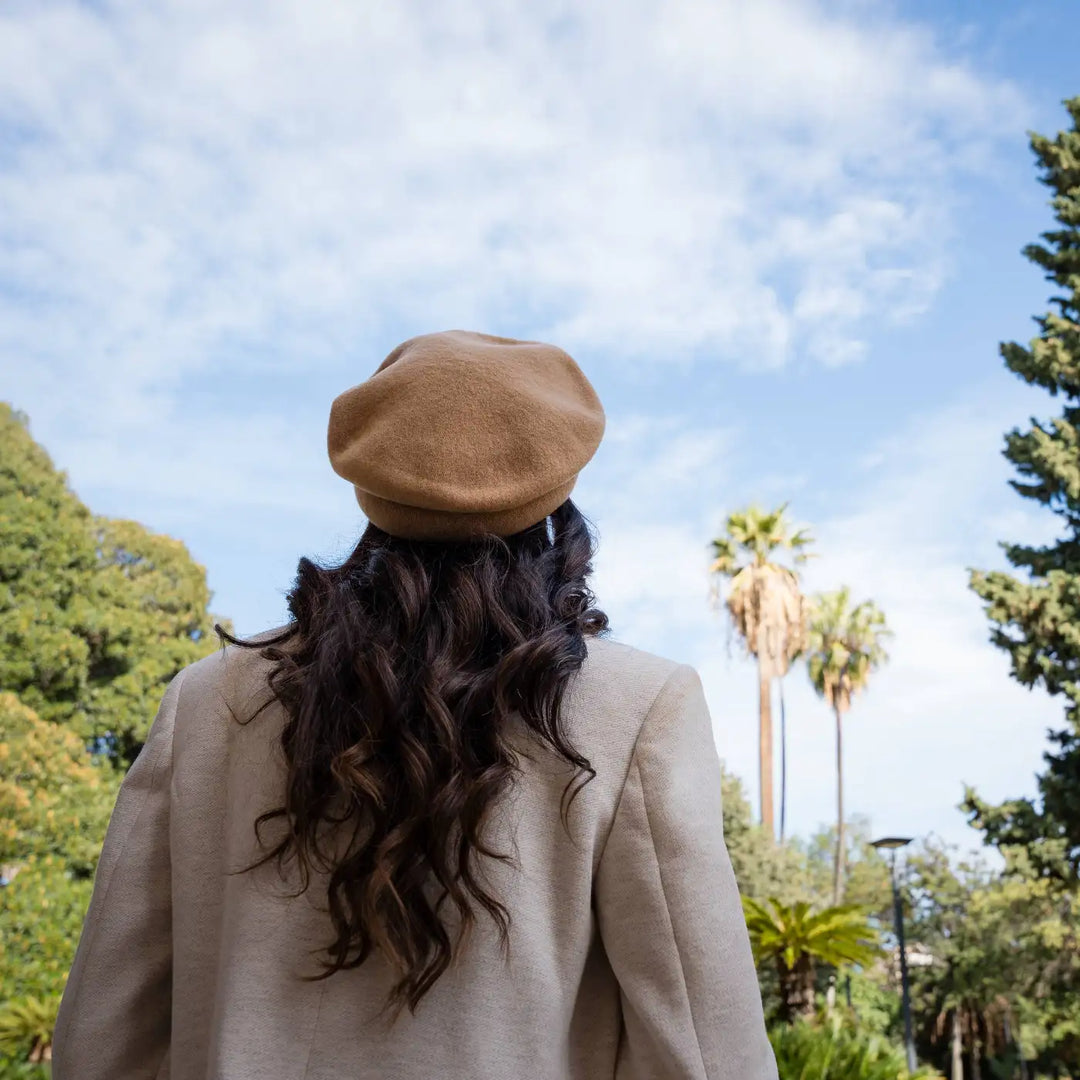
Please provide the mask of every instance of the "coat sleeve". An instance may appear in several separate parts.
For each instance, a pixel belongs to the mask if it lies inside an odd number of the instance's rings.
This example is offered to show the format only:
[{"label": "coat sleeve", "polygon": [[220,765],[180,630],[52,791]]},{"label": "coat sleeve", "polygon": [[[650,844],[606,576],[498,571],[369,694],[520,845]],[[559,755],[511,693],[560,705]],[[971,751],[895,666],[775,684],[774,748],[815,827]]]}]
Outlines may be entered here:
[{"label": "coat sleeve", "polygon": [[736,881],[723,835],[720,762],[701,680],[694,667],[682,663],[668,677],[642,724],[609,834],[600,857],[595,886],[595,902],[601,939],[620,988],[623,1022],[616,1074],[618,1080],[777,1080],[777,1068],[766,1030],[758,981]]},{"label": "coat sleeve", "polygon": [[167,1056],[171,1033],[172,917],[169,830],[173,729],[183,671],[168,686],[145,743],[122,781],[107,829],[81,934],[63,994],[53,1036],[51,1076],[55,1080],[155,1080]]}]

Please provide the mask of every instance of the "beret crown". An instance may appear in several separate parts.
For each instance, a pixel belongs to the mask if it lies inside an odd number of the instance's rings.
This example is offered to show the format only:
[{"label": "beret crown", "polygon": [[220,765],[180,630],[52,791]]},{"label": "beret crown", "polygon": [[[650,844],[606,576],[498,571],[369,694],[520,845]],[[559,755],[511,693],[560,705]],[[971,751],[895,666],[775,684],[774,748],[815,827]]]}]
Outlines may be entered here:
[{"label": "beret crown", "polygon": [[457,330],[412,337],[392,350],[369,379],[337,396],[332,405],[328,433],[328,450],[333,470],[355,486],[356,497],[369,520],[392,535],[420,539],[468,539],[487,533],[511,535],[543,519],[569,497],[580,471],[600,446],[606,417],[594,388],[573,358],[554,345]]}]

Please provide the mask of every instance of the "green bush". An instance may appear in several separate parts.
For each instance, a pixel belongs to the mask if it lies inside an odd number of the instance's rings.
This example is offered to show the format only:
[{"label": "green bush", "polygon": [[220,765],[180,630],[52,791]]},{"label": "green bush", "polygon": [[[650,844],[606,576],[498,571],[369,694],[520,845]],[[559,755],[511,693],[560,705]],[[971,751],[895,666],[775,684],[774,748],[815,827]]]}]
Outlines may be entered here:
[{"label": "green bush", "polygon": [[0,1080],[50,1080],[52,1070],[48,1064],[32,1064],[22,1060],[15,1060],[0,1053]]},{"label": "green bush", "polygon": [[0,1053],[6,1054],[15,1062],[23,1062],[38,1065],[49,1060],[53,1034],[61,998],[59,994],[42,997],[27,997],[7,1004],[0,1008]]},{"label": "green bush", "polygon": [[73,880],[59,857],[48,855],[28,860],[11,882],[0,889],[0,981],[0,1008],[26,997],[46,997],[62,993],[73,959],[91,896],[93,881],[89,879]]},{"label": "green bush", "polygon": [[931,1080],[937,1073],[921,1070],[914,1074],[907,1073],[903,1052],[880,1035],[852,1031],[837,1023],[821,1025],[804,1020],[790,1025],[780,1025],[770,1030],[770,1038],[777,1060],[780,1080],[910,1080]]}]

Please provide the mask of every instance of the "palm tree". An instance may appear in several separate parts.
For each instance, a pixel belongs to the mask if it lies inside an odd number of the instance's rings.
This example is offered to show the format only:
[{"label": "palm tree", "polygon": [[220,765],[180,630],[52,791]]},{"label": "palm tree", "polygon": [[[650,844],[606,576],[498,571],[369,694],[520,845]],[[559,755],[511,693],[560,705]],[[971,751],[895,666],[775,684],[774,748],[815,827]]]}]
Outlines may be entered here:
[{"label": "palm tree", "polygon": [[866,686],[871,673],[888,659],[881,641],[891,635],[883,614],[872,601],[866,600],[853,607],[849,588],[845,587],[835,592],[814,595],[808,606],[808,627],[806,657],[809,676],[818,693],[834,711],[836,723],[837,803],[837,831],[833,902],[838,905],[843,899],[846,853],[843,782],[842,728],[844,715],[850,707],[853,696]]},{"label": "palm tree", "polygon": [[744,895],[742,904],[757,966],[770,962],[776,965],[780,984],[780,1019],[786,1022],[814,1015],[814,990],[816,967],[821,963],[837,967],[846,964],[868,965],[881,955],[880,932],[869,923],[869,909],[862,905],[847,905],[828,907],[816,912],[804,900],[788,906],[772,896],[765,903]]},{"label": "palm tree", "polygon": [[718,608],[720,601],[719,581],[730,580],[726,604],[735,630],[749,653],[757,659],[759,679],[759,763],[761,802],[761,822],[774,838],[771,685],[773,677],[782,677],[805,644],[805,604],[796,571],[773,560],[776,552],[791,551],[794,566],[802,565],[809,556],[804,549],[813,541],[805,530],[794,530],[786,520],[786,504],[768,513],[755,505],[727,517],[724,536],[711,541],[714,558],[708,570],[713,577],[709,600]]},{"label": "palm tree", "polygon": [[7,1003],[0,1012],[0,1052],[29,1063],[38,1064],[51,1061],[52,1053],[52,1039],[61,997],[59,992],[45,997],[27,997]]}]

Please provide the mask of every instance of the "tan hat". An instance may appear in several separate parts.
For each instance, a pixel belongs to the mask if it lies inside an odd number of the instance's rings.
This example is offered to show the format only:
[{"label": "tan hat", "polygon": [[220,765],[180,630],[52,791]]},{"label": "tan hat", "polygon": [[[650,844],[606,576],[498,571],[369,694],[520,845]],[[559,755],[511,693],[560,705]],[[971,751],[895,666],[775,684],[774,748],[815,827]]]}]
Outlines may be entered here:
[{"label": "tan hat", "polygon": [[413,337],[395,348],[369,379],[338,396],[332,405],[328,434],[329,457],[336,473],[354,484],[359,504],[370,521],[391,535],[422,540],[472,539],[489,532],[506,537],[542,520],[569,497],[580,471],[597,450],[605,429],[605,414],[595,390],[575,361],[564,351],[552,345],[456,330]]}]

